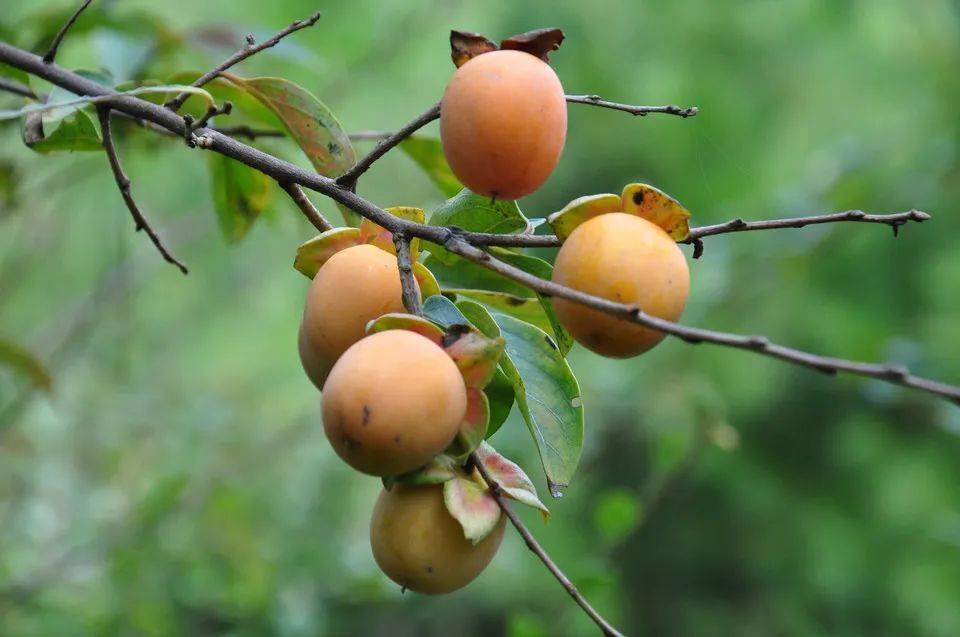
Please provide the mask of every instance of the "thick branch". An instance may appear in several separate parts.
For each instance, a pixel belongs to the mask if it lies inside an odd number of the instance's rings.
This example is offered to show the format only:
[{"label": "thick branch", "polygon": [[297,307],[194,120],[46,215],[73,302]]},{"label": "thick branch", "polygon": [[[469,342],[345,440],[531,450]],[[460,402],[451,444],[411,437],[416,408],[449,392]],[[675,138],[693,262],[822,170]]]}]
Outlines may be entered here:
[{"label": "thick branch", "polygon": [[188,270],[184,264],[170,254],[139,208],[132,196],[130,187],[131,183],[122,167],[113,141],[109,107],[99,106],[98,111],[102,132],[103,145],[120,192],[129,211],[135,223],[137,231],[144,230],[154,245],[165,260],[179,268],[184,275],[188,274]]},{"label": "thick branch", "polygon": [[[195,87],[201,87],[218,76],[222,72],[257,53],[267,48],[273,47],[285,37],[299,30],[314,25],[319,19],[322,14],[318,11],[305,20],[296,21],[269,39],[260,44],[256,44],[252,35],[247,35],[247,45],[215,68],[201,76],[191,84]],[[164,104],[168,108],[176,112],[189,97],[189,93],[183,92]]]},{"label": "thick branch", "polygon": [[290,196],[304,215],[318,231],[323,232],[333,229],[333,225],[329,223],[312,203],[299,185],[291,182],[281,183],[281,186]]},{"label": "thick branch", "polygon": [[[960,387],[950,385],[912,375],[907,369],[896,366],[873,364],[816,355],[770,343],[765,337],[732,334],[685,326],[645,314],[637,308],[580,292],[536,277],[500,261],[466,241],[473,235],[449,228],[428,226],[394,216],[332,180],[270,155],[211,129],[197,131],[199,147],[220,153],[272,177],[280,183],[292,182],[322,193],[394,233],[398,232],[445,246],[449,250],[546,295],[561,297],[597,310],[670,334],[690,343],[706,342],[748,351],[829,373],[846,372],[916,389],[946,398],[960,404]],[[113,95],[113,91],[90,80],[52,64],[46,65],[36,55],[0,42],[0,61],[38,76],[79,95]],[[185,127],[182,118],[169,110],[133,96],[116,95],[103,104],[141,119],[149,120],[179,135],[184,135]]]},{"label": "thick branch", "polygon": [[38,99],[37,94],[28,86],[6,78],[0,77],[0,91],[4,91],[32,99]]},{"label": "thick branch", "polygon": [[406,235],[400,232],[394,232],[393,236],[402,290],[403,303],[409,313],[418,316],[422,316],[422,309],[420,293],[413,271],[410,248],[410,242]]},{"label": "thick branch", "polygon": [[61,28],[55,36],[47,52],[43,57],[43,61],[48,64],[53,63],[61,43],[67,33],[79,17],[82,12],[91,4],[92,0],[84,0],[78,8]]},{"label": "thick branch", "polygon": [[440,117],[440,103],[437,103],[421,115],[397,131],[384,138],[379,144],[344,174],[337,178],[336,183],[342,186],[352,187],[361,175],[367,171],[373,163],[416,131]]},{"label": "thick branch", "polygon": [[524,540],[527,546],[541,561],[566,590],[572,598],[601,630],[606,637],[623,637],[622,633],[618,631],[594,609],[560,568],[555,563],[516,514],[505,501],[499,485],[492,477],[475,455],[471,453],[470,464],[477,469],[489,487],[490,493],[515,528]]},{"label": "thick branch", "polygon": [[566,102],[590,105],[626,112],[636,116],[645,116],[651,113],[659,113],[675,115],[685,118],[697,115],[699,111],[697,106],[685,108],[673,105],[657,106],[639,106],[620,103],[603,100],[599,95],[566,95]]}]

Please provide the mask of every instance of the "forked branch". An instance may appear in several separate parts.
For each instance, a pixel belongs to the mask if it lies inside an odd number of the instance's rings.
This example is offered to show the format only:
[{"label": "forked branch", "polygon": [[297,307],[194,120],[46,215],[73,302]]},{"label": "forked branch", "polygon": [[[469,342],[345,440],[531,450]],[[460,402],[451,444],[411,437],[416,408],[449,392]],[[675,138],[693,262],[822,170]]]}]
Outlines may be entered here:
[{"label": "forked branch", "polygon": [[695,106],[683,108],[675,105],[655,106],[649,106],[633,105],[608,101],[603,99],[598,95],[567,95],[566,100],[570,103],[584,104],[626,112],[635,116],[645,116],[652,113],[658,113],[674,115],[684,118],[696,116],[700,110]]},{"label": "forked branch", "polygon": [[83,11],[91,4],[92,0],[84,0],[78,8],[56,34],[48,50],[42,59],[47,64],[53,63],[59,48],[65,36],[69,30],[77,20]]}]

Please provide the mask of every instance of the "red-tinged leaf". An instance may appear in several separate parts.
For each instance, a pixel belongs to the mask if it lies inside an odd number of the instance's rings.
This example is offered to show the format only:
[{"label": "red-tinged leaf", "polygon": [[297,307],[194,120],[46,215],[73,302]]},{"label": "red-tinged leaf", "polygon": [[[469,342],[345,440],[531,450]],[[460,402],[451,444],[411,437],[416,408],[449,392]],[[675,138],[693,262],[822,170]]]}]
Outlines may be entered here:
[{"label": "red-tinged leaf", "polygon": [[[364,218],[360,225],[360,242],[372,244],[392,254],[396,254],[392,233],[369,219]],[[422,209],[413,207],[392,207],[385,210],[395,216],[418,223],[425,223],[425,213]],[[411,261],[417,261],[419,254],[419,239],[415,238],[410,241],[410,251]]]},{"label": "red-tinged leaf", "polygon": [[456,67],[460,67],[469,60],[478,55],[492,51],[497,50],[498,46],[494,42],[482,35],[476,33],[452,30],[450,34],[451,58]]},{"label": "red-tinged leaf", "polygon": [[330,110],[318,99],[303,87],[284,79],[271,77],[243,78],[223,72],[221,76],[241,87],[267,107],[277,116],[306,155],[318,173],[328,177],[338,177],[356,163],[356,155],[348,136]]},{"label": "red-tinged leaf", "polygon": [[343,227],[330,230],[323,233],[299,246],[295,258],[294,267],[308,278],[312,279],[327,260],[338,251],[360,244],[360,231],[356,228]]},{"label": "red-tinged leaf", "polygon": [[518,50],[526,52],[548,62],[550,53],[558,49],[565,37],[561,28],[543,28],[519,34],[506,39],[501,42],[501,48],[505,50]]},{"label": "red-tinged leaf", "polygon": [[625,187],[622,194],[622,210],[627,213],[636,215],[654,223],[665,231],[676,241],[681,241],[687,238],[689,234],[689,220],[691,216],[690,212],[676,200],[662,191],[650,185],[639,183],[632,183]]},{"label": "red-tinged leaf", "polygon": [[447,455],[440,455],[433,459],[430,463],[423,467],[414,471],[395,477],[395,482],[401,482],[405,484],[416,485],[420,485],[441,484],[453,479],[459,475],[459,468],[454,459]]},{"label": "red-tinged leaf", "polygon": [[422,262],[413,262],[413,273],[420,289],[422,298],[426,299],[433,295],[437,295],[441,293],[441,288],[433,274]]},{"label": "red-tinged leaf", "polygon": [[614,194],[598,194],[580,197],[570,202],[562,209],[548,216],[547,221],[560,241],[565,241],[576,228],[586,221],[600,215],[613,212],[619,212],[623,210],[622,198]]},{"label": "red-tinged leaf", "polygon": [[505,341],[502,337],[490,338],[484,335],[474,327],[464,324],[455,324],[448,328],[443,339],[443,347],[460,369],[467,387],[483,388],[492,378],[505,347]]},{"label": "red-tinged leaf", "polygon": [[458,476],[454,479],[446,481],[443,486],[444,492],[444,501],[447,509],[450,513],[463,527],[465,538],[475,545],[479,543],[495,529],[500,519],[501,511],[499,506],[486,487],[471,478]]},{"label": "red-tinged leaf", "polygon": [[447,453],[458,459],[463,459],[476,449],[485,438],[490,419],[490,406],[486,395],[483,390],[475,387],[467,387],[467,407],[464,419],[454,441],[448,449]]},{"label": "red-tinged leaf", "polygon": [[401,329],[411,331],[426,337],[441,347],[445,333],[438,327],[427,319],[410,314],[400,313],[388,313],[370,322],[366,328],[367,335],[388,330]]},{"label": "red-tinged leaf", "polygon": [[476,457],[500,488],[503,494],[521,503],[540,510],[546,520],[550,514],[548,509],[539,498],[535,486],[519,465],[509,460],[500,454],[486,442],[482,442],[474,453]]}]

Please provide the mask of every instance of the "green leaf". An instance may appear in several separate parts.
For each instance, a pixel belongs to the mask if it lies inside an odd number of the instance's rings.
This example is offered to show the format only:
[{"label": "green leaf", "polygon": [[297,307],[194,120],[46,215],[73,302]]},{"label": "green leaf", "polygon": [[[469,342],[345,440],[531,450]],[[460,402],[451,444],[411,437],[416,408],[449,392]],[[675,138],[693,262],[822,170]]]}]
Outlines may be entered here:
[{"label": "green leaf", "polygon": [[450,197],[461,191],[464,187],[455,176],[445,158],[440,139],[415,136],[405,139],[400,145],[400,149],[412,159],[418,165],[445,196]]},{"label": "green leaf", "polygon": [[472,289],[446,288],[443,293],[454,294],[459,298],[471,299],[482,304],[491,310],[507,314],[536,326],[555,337],[553,325],[548,317],[540,300],[536,297],[525,297],[494,291]]},{"label": "green leaf", "polygon": [[[458,227],[469,231],[501,233],[505,234],[528,231],[531,225],[514,200],[503,200],[494,202],[488,197],[476,194],[467,189],[463,189],[433,212],[430,218],[430,224],[434,226]],[[449,264],[458,258],[439,246],[433,246],[431,251],[437,259]]]},{"label": "green leaf", "polygon": [[[498,258],[522,270],[545,280],[551,280],[552,276],[553,266],[544,260],[534,256],[515,252],[501,248],[491,248],[491,252]],[[563,356],[567,355],[573,344],[573,339],[560,322],[555,312],[550,298],[534,291],[543,309],[545,315],[551,327],[547,332],[552,334],[559,349]]]},{"label": "green leaf", "polygon": [[534,326],[504,314],[491,314],[479,304],[463,305],[471,313],[470,320],[459,307],[443,296],[433,296],[424,303],[424,315],[442,325],[458,323],[468,320],[488,337],[504,336],[507,342],[505,355],[501,359],[500,367],[513,385],[516,401],[527,424],[541,457],[551,494],[559,498],[574,474],[582,451],[583,437],[583,411],[579,386],[571,369],[548,334]]},{"label": "green leaf", "polygon": [[0,339],[0,365],[7,367],[16,373],[26,378],[37,387],[49,391],[52,387],[52,378],[44,364],[29,351],[11,342]]},{"label": "green leaf", "polygon": [[[46,103],[31,103],[19,109],[7,110],[0,110],[0,120],[14,119],[34,113],[45,113],[59,109],[73,107],[81,107],[86,105],[95,104],[108,100],[114,99],[116,95],[107,95],[105,96],[81,96],[58,101],[50,101]],[[211,106],[215,103],[212,97],[205,89],[188,86],[181,86],[162,85],[158,86],[142,86],[121,92],[120,95],[139,96],[146,94],[173,94],[185,91],[191,93],[203,96]]]},{"label": "green leaf", "polygon": [[431,243],[430,247],[431,253],[424,261],[444,288],[482,289],[502,292],[522,297],[533,295],[533,291],[526,287],[467,260],[457,257],[449,264],[445,263],[433,253],[437,248]]},{"label": "green leaf", "polygon": [[26,146],[39,153],[46,153],[56,151],[103,151],[101,133],[98,125],[85,110],[75,109],[69,113],[57,118],[47,117],[40,113],[31,113],[22,120],[22,138]]},{"label": "green leaf", "polygon": [[273,180],[267,176],[227,157],[214,153],[208,153],[207,157],[215,210],[217,214],[222,232],[226,240],[231,243],[242,240],[260,215],[270,203],[274,191]]},{"label": "green leaf", "polygon": [[411,331],[429,339],[437,345],[442,346],[444,332],[432,322],[422,317],[403,313],[388,313],[370,321],[366,327],[366,333],[371,334],[379,332],[398,329]]},{"label": "green leaf", "polygon": [[441,484],[456,477],[459,468],[451,456],[441,455],[435,457],[431,462],[424,466],[411,472],[394,477],[392,481],[413,485],[420,485]]},{"label": "green leaf", "polygon": [[488,439],[496,433],[509,416],[515,401],[515,397],[512,383],[502,369],[502,366],[498,366],[490,383],[484,388],[490,407],[490,420],[487,427],[486,438]]}]

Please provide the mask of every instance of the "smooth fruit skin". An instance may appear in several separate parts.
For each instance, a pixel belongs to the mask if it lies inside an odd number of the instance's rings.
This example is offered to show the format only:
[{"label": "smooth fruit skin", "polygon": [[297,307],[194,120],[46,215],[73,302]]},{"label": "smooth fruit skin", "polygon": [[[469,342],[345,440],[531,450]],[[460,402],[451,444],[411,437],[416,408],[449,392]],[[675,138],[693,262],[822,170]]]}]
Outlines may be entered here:
[{"label": "smooth fruit skin", "polygon": [[[664,230],[643,218],[623,213],[607,213],[587,221],[575,229],[563,244],[556,258],[552,279],[556,283],[611,300],[638,307],[648,314],[675,322],[682,314],[689,291],[689,270],[683,254],[675,242]],[[663,339],[666,334],[585,307],[568,300],[556,298],[553,303],[559,320],[577,341],[594,352],[608,357],[627,358],[648,351]]]},{"label": "smooth fruit skin", "polygon": [[427,338],[406,330],[391,330],[367,336],[348,349],[335,364],[324,385],[322,409],[325,432],[333,448],[346,462],[359,471],[376,476],[392,476],[417,469],[445,450],[457,433],[466,411],[466,389],[460,372],[448,354]]},{"label": "smooth fruit skin", "polygon": [[445,91],[441,106],[441,138],[446,159],[461,182],[476,193],[501,199],[517,199],[533,192],[546,180],[556,166],[563,148],[567,127],[567,110],[563,88],[553,69],[539,58],[525,52],[502,50],[482,54],[468,61],[456,71]]},{"label": "smooth fruit skin", "polygon": [[364,337],[367,323],[389,312],[404,312],[398,266],[394,256],[372,245],[358,245],[336,252],[317,272],[307,294],[302,325],[303,334],[299,348],[303,365],[314,384],[321,388],[331,367],[349,347]]},{"label": "smooth fruit skin", "polygon": [[398,484],[381,493],[373,512],[370,529],[370,536],[374,557],[381,570],[396,583],[408,589],[425,594],[440,594],[452,592],[468,584],[482,572],[494,557],[503,538],[506,516],[501,515],[499,523],[490,534],[475,546],[465,539],[462,527],[449,513],[444,505],[442,485],[412,486]]}]

